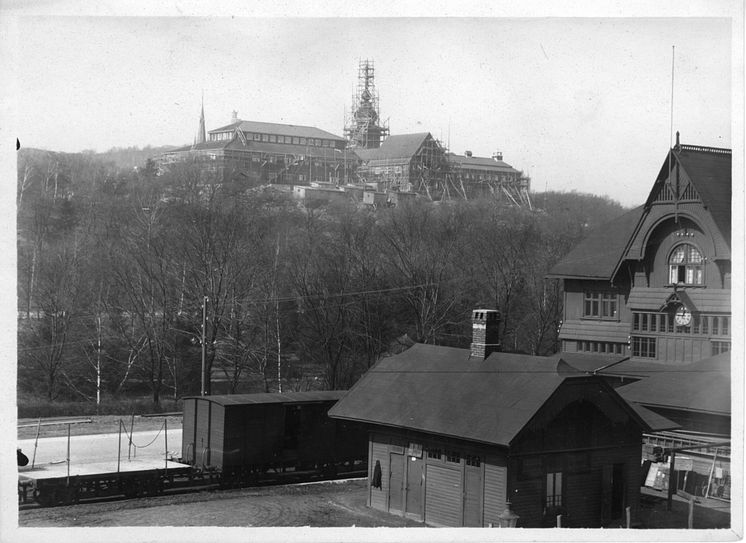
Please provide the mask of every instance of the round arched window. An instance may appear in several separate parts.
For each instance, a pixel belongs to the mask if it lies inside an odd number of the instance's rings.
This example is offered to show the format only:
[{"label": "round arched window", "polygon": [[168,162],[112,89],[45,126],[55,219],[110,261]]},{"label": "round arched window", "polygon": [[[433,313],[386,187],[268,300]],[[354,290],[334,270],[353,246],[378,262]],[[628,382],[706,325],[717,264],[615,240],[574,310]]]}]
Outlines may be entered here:
[{"label": "round arched window", "polygon": [[671,254],[669,260],[669,281],[673,284],[682,284],[701,285],[704,281],[704,260],[702,255],[696,247],[690,244],[681,244],[676,247]]}]

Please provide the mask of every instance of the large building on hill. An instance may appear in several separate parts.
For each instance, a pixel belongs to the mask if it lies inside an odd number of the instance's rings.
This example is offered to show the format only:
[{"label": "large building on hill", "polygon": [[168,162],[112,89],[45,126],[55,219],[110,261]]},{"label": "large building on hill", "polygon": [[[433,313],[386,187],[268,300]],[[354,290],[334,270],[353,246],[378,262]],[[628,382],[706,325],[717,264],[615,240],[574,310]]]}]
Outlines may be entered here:
[{"label": "large building on hill", "polygon": [[[159,162],[162,168],[174,163],[193,161],[214,172],[220,181],[241,179],[251,186],[267,184],[308,184],[312,182],[328,182],[339,183],[350,177],[357,163],[357,157],[346,149],[346,139],[315,127],[239,120],[234,112],[231,123],[208,132],[207,140],[193,145],[176,149],[162,155]],[[201,117],[201,127],[205,123]]]}]

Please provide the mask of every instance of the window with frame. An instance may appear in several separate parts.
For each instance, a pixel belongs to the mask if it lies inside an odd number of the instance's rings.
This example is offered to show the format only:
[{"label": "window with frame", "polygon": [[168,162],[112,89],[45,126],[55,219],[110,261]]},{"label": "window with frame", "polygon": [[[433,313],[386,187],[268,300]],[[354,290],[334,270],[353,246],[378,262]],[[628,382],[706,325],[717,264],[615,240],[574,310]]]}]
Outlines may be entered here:
[{"label": "window with frame", "polygon": [[446,460],[447,462],[456,463],[460,463],[460,453],[457,451],[446,451],[445,456],[446,454]]},{"label": "window with frame", "polygon": [[440,459],[442,453],[440,448],[428,448],[427,454],[428,458],[433,459]]},{"label": "window with frame", "polygon": [[726,341],[711,341],[711,353],[713,356],[719,354],[730,351],[731,346],[730,342]]},{"label": "window with frame", "polygon": [[256,141],[261,141],[261,134],[257,133],[254,133],[253,136],[253,140]]},{"label": "window with frame", "polygon": [[696,247],[690,244],[686,243],[675,247],[669,258],[669,283],[675,284],[700,285],[704,283],[704,260],[702,255]]},{"label": "window with frame", "polygon": [[632,357],[651,358],[656,358],[656,338],[648,337],[632,336]]},{"label": "window with frame", "polygon": [[562,485],[562,472],[551,472],[546,474],[546,493],[545,504],[547,508],[557,508],[563,506]]},{"label": "window with frame", "polygon": [[618,310],[618,299],[617,294],[600,292],[585,292],[584,297],[584,309],[583,316],[587,318],[616,319]]},{"label": "window with frame", "polygon": [[481,465],[481,457],[478,455],[466,455],[465,458],[466,465],[469,466],[480,467]]}]

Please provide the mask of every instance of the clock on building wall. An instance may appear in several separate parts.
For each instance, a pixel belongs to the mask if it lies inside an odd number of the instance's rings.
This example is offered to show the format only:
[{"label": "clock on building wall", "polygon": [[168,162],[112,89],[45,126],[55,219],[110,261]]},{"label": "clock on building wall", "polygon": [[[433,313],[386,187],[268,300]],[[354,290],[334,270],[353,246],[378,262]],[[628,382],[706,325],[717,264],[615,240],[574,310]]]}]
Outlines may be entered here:
[{"label": "clock on building wall", "polygon": [[691,314],[686,308],[682,306],[677,311],[675,315],[675,322],[677,326],[688,326],[691,321]]}]

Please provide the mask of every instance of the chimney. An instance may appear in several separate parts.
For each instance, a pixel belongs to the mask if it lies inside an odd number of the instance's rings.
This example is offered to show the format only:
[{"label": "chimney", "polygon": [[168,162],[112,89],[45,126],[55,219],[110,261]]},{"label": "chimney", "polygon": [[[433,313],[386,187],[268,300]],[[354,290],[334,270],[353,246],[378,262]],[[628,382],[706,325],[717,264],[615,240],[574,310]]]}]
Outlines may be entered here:
[{"label": "chimney", "polygon": [[238,122],[237,111],[233,109],[231,119],[231,124]]},{"label": "chimney", "polygon": [[492,353],[500,350],[498,330],[500,319],[500,311],[489,309],[475,309],[472,313],[472,327],[473,333],[470,356],[485,360]]},{"label": "chimney", "polygon": [[497,161],[501,161],[503,160],[503,156],[501,151],[497,151],[493,154],[492,158]]},{"label": "chimney", "polygon": [[467,157],[472,157],[472,151],[468,150],[466,151],[465,151],[464,155]]}]

